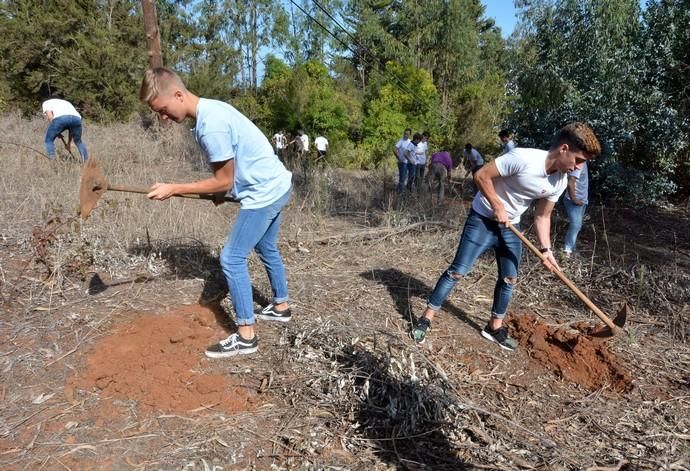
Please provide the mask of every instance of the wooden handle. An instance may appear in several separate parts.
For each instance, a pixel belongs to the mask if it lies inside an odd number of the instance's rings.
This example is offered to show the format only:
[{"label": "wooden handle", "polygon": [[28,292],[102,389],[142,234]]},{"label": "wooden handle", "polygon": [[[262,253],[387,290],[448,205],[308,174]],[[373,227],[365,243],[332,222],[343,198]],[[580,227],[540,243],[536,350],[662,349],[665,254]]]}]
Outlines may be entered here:
[{"label": "wooden handle", "polygon": [[[614,332],[616,331],[616,326],[608,316],[604,313],[561,271],[559,270],[553,272],[560,278],[586,306],[590,309]],[[514,234],[518,236],[521,240],[540,260],[544,261],[548,258],[541,253],[539,249],[527,239],[525,235],[517,229],[512,224],[508,226]]]},{"label": "wooden handle", "polygon": [[[132,187],[124,185],[116,185],[108,184],[107,191],[113,191],[126,192],[130,193],[147,194],[151,191],[149,189],[137,187]],[[194,199],[211,200],[216,200],[216,196],[213,194],[175,194],[171,196],[178,197]],[[230,202],[238,202],[238,201],[227,195],[223,197],[223,201]]]}]

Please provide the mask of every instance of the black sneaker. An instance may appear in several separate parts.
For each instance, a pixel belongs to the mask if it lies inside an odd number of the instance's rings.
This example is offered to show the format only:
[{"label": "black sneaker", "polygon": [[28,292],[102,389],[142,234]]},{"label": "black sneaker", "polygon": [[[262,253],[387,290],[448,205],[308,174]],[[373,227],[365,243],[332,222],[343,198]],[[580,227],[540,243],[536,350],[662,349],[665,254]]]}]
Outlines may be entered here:
[{"label": "black sneaker", "polygon": [[247,340],[243,338],[237,333],[233,333],[227,338],[221,341],[217,344],[211,346],[206,349],[205,355],[210,358],[225,358],[241,354],[250,354],[256,352],[258,348],[257,344],[258,344],[256,335],[252,340]]},{"label": "black sneaker", "polygon": [[291,317],[291,309],[289,308],[282,310],[277,310],[273,304],[269,304],[269,305],[258,311],[257,310],[255,314],[259,319],[271,321],[286,322],[290,321]]},{"label": "black sneaker", "polygon": [[420,344],[424,343],[426,337],[427,331],[431,330],[431,321],[427,317],[421,316],[415,323],[411,331],[410,336],[416,343]]},{"label": "black sneaker", "polygon": [[485,338],[489,340],[498,344],[502,348],[509,351],[515,351],[519,345],[517,340],[511,337],[508,332],[507,328],[503,326],[495,330],[490,329],[489,324],[482,330],[481,335]]}]

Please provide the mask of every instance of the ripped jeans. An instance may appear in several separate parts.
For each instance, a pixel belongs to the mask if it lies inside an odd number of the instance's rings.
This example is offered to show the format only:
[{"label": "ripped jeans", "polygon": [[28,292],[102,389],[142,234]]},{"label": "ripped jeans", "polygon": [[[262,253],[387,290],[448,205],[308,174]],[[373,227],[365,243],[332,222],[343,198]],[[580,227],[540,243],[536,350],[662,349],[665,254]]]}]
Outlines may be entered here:
[{"label": "ripped jeans", "polygon": [[469,272],[476,261],[486,250],[493,248],[495,253],[498,267],[498,278],[495,286],[492,309],[492,316],[500,319],[505,317],[507,309],[517,277],[522,250],[522,244],[519,238],[508,228],[471,210],[465,224],[454,260],[449,267],[441,276],[428,300],[427,306],[437,312],[457,282]]}]

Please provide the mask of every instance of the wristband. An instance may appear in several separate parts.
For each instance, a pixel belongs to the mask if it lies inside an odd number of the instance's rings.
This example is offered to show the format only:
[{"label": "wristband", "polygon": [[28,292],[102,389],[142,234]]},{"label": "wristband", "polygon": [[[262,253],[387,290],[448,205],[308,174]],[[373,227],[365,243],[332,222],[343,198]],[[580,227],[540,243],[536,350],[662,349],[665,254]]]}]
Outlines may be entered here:
[{"label": "wristband", "polygon": [[549,252],[551,252],[551,248],[550,247],[544,248],[544,247],[540,249],[540,253],[545,254]]}]

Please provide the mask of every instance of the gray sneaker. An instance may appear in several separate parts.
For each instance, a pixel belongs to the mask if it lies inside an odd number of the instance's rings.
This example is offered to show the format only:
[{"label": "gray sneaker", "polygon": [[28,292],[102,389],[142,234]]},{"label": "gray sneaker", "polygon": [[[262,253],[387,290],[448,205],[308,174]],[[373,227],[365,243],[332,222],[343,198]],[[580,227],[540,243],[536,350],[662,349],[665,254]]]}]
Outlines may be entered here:
[{"label": "gray sneaker", "polygon": [[417,343],[420,344],[424,343],[426,336],[427,332],[431,329],[431,322],[427,317],[421,316],[415,323],[410,333],[411,338]]},{"label": "gray sneaker", "polygon": [[489,340],[498,344],[502,348],[509,351],[515,351],[519,344],[517,340],[511,337],[508,333],[507,328],[503,326],[495,330],[490,329],[489,324],[482,330],[481,335],[485,338]]},{"label": "gray sneaker", "polygon": [[282,310],[277,310],[273,304],[269,304],[269,305],[260,310],[255,312],[255,316],[260,319],[270,321],[287,322],[291,320],[291,309],[289,308]]},{"label": "gray sneaker", "polygon": [[247,340],[243,338],[237,333],[233,333],[227,338],[221,341],[217,344],[211,346],[206,349],[205,355],[210,358],[226,358],[242,354],[250,354],[256,352],[258,348],[258,343],[256,335],[252,340]]}]

